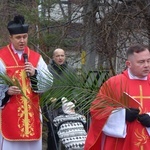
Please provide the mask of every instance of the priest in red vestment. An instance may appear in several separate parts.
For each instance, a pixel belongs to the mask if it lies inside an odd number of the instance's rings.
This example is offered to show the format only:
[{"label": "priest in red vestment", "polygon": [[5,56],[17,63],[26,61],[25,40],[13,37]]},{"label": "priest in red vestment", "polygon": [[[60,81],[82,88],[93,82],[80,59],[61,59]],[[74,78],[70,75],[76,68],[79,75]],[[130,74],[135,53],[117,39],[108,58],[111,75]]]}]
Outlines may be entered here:
[{"label": "priest in red vestment", "polygon": [[150,140],[150,79],[150,74],[149,76],[150,68],[150,50],[144,45],[137,44],[130,47],[127,51],[127,59],[126,63],[127,69],[120,74],[110,78],[103,84],[98,93],[95,100],[92,102],[90,110],[91,116],[91,124],[88,133],[85,145],[84,150],[149,150]]},{"label": "priest in red vestment", "polygon": [[[39,100],[40,96],[39,94],[51,87],[52,79],[52,74],[48,70],[47,66],[43,59],[41,55],[33,50],[32,50],[27,46],[28,34],[28,24],[24,24],[24,17],[20,15],[14,17],[14,20],[9,22],[7,27],[10,34],[10,44],[4,47],[0,51],[0,73],[6,75],[11,79],[12,83],[2,82],[2,78],[0,78],[0,139],[0,150],[13,150],[11,149],[18,150],[42,150],[42,118]],[[46,84],[49,79],[50,85]]]}]

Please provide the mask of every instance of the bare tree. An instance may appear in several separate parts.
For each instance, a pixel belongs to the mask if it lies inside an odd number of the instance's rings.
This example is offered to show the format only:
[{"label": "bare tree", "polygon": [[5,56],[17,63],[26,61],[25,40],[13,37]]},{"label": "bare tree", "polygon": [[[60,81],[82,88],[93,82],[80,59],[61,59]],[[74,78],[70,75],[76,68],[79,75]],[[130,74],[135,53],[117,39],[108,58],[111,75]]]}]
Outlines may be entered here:
[{"label": "bare tree", "polygon": [[[8,1],[0,1],[0,17],[2,21],[2,25],[0,31],[4,36],[0,38],[1,47],[6,41],[6,32],[5,27],[8,20],[15,14],[20,12],[24,14],[27,20],[31,24],[30,28],[31,28],[29,43],[45,56],[46,60],[50,58],[51,52],[54,48],[59,47],[66,49],[70,56],[72,55],[70,59],[75,61],[74,63],[80,64],[81,60],[85,57],[81,64],[81,68],[83,67],[90,70],[110,69],[113,74],[120,72],[124,67],[125,56],[125,52],[128,46],[133,43],[140,43],[149,44],[150,34],[150,0],[81,0],[40,0],[36,1],[36,0],[29,1],[25,0]],[[84,54],[81,59],[80,55]]]}]

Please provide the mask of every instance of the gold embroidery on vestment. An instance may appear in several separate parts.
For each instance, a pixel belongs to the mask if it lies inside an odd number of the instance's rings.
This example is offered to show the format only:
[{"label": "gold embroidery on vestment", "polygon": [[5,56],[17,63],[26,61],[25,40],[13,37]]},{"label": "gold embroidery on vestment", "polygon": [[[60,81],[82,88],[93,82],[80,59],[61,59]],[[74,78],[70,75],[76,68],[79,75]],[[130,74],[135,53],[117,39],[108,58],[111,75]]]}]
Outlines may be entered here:
[{"label": "gold embroidery on vestment", "polygon": [[19,71],[21,72],[16,72],[18,75],[18,80],[22,81],[21,87],[22,85],[22,91],[25,95],[26,96],[22,95],[21,95],[19,100],[18,115],[18,126],[20,130],[21,133],[20,134],[21,137],[26,137],[33,136],[35,134],[34,131],[34,113],[33,113],[31,105],[32,105],[29,99],[28,94],[30,95],[31,91],[31,88],[30,90],[29,86],[26,81],[26,74],[24,70]]},{"label": "gold embroidery on vestment", "polygon": [[143,145],[146,144],[148,139],[149,139],[148,135],[146,135],[145,131],[144,127],[140,133],[138,129],[135,131],[135,135],[137,138],[137,142],[136,140],[135,145],[139,147],[140,149],[141,150],[143,149]]},{"label": "gold embroidery on vestment", "polygon": [[[139,147],[141,149],[139,150],[144,150],[143,145],[147,143],[148,138],[149,140],[149,135],[148,137],[147,133],[144,132],[146,131],[145,128],[143,128],[142,131],[137,130],[139,129],[135,130],[135,135],[137,138],[137,142],[136,140],[135,145]],[[140,93],[139,91],[140,95],[138,96],[132,96],[133,98],[138,99],[139,99],[142,107],[143,109],[143,99],[147,99],[150,98],[150,96],[143,96],[143,92],[142,85],[139,85],[139,89]]]},{"label": "gold embroidery on vestment", "polygon": [[138,99],[136,98],[140,99],[140,102],[143,109],[143,100],[144,98],[149,99],[150,97],[150,96],[143,96],[142,86],[140,85],[139,84],[140,94],[139,96],[131,96],[136,99]]}]

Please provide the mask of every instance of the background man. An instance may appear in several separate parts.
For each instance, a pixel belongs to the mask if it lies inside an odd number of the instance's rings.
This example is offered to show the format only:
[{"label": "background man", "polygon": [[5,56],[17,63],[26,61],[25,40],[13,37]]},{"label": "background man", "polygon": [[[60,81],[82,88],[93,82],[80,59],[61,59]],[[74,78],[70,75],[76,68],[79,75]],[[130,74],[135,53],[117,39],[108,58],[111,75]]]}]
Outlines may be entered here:
[{"label": "background man", "polygon": [[64,78],[64,74],[68,72],[74,72],[74,69],[70,66],[68,64],[66,60],[66,54],[64,50],[60,48],[58,48],[54,50],[53,53],[52,60],[48,66],[48,68],[53,75],[55,79],[56,77],[58,80],[59,76],[62,78]]},{"label": "background man", "polygon": [[[52,60],[51,60],[49,65],[48,66],[49,71],[53,74],[54,80],[54,85],[58,83],[56,82],[59,80],[64,81],[62,80],[67,80],[66,76],[70,73],[74,73],[75,72],[73,68],[69,66],[66,60],[66,55],[64,50],[60,48],[58,48],[53,51]],[[59,141],[57,133],[55,126],[54,127],[52,120],[53,122],[53,117],[55,117],[61,114],[62,112],[62,108],[60,107],[56,109],[53,106],[49,105],[51,106],[47,106],[47,108],[46,112],[51,112],[51,114],[46,113],[46,115],[49,120],[49,122],[47,122],[48,128],[48,134],[47,143],[48,147],[47,150],[56,149],[58,148],[58,141]],[[57,103],[57,104],[62,102],[58,100]]]}]

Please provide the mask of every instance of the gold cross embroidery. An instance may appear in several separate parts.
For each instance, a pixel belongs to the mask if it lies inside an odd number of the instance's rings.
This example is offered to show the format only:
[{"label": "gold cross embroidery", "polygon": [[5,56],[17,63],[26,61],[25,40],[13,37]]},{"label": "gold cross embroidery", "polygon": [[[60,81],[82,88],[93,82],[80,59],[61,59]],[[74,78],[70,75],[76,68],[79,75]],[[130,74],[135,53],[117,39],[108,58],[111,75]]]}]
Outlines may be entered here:
[{"label": "gold cross embroidery", "polygon": [[[145,141],[144,142],[144,143],[148,141],[146,140],[150,137],[147,137],[147,135],[145,135],[144,131],[145,131],[143,128],[142,133],[139,133],[138,137],[137,135],[137,139],[139,140],[140,145],[139,146],[140,150],[144,150],[143,143],[142,145],[143,140],[142,140],[144,136]],[[140,95],[138,96],[131,96],[136,99],[136,98],[140,99],[141,108],[143,108],[143,99],[147,98],[145,99],[150,98],[150,96],[143,96],[143,92],[142,85],[139,85]],[[136,132],[136,134],[137,134],[137,133]],[[136,144],[137,144],[137,143],[136,142]]]},{"label": "gold cross embroidery", "polygon": [[143,96],[143,90],[141,85],[139,85],[140,93],[140,95],[138,96],[131,96],[136,99],[136,98],[140,99],[140,103],[142,108],[143,108],[143,99],[146,98],[150,98],[150,96]]}]

